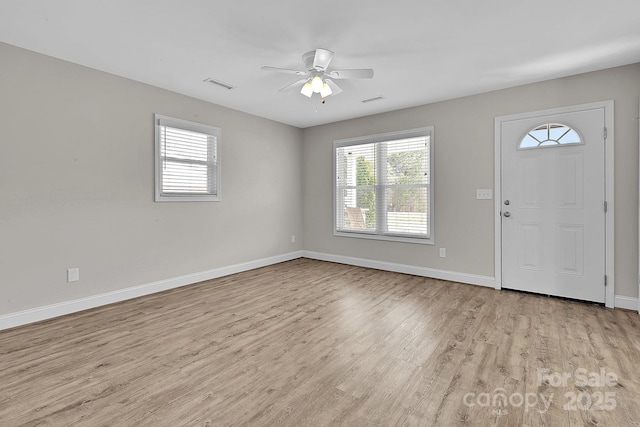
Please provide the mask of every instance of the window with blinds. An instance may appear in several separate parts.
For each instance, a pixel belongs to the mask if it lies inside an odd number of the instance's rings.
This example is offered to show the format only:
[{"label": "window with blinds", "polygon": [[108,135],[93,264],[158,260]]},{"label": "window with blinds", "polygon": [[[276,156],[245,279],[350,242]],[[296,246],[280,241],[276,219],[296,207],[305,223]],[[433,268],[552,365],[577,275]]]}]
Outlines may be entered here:
[{"label": "window with blinds", "polygon": [[335,223],[334,234],[342,236],[358,237],[411,242],[416,243],[433,243],[433,220],[432,169],[433,127],[334,141],[335,189],[335,207],[334,211]]},{"label": "window with blinds", "polygon": [[220,172],[219,162],[220,128],[163,116],[155,114],[156,161],[156,201],[220,201]]}]

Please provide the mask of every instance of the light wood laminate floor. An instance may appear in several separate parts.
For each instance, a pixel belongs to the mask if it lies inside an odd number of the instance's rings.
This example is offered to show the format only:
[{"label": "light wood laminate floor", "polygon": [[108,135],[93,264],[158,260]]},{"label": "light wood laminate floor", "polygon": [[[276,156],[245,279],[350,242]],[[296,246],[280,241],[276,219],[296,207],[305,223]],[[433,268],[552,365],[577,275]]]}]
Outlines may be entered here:
[{"label": "light wood laminate floor", "polygon": [[640,318],[637,313],[569,301],[305,259],[300,259],[34,324],[0,332],[0,426],[60,426],[323,426],[461,425],[640,426]]}]

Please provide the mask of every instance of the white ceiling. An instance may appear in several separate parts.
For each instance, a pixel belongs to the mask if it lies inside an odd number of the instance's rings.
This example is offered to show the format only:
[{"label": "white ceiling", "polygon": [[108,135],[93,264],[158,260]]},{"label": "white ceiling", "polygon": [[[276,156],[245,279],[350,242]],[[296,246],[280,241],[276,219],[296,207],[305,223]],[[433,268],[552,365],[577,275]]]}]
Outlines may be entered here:
[{"label": "white ceiling", "polygon": [[[638,0],[436,0],[354,1],[232,0],[2,0],[0,7],[0,41],[143,82],[245,112],[302,128],[543,80],[632,63],[640,62],[640,4]],[[336,52],[330,69],[373,68],[376,74],[372,80],[339,80],[344,92],[321,103],[317,94],[310,100],[296,91],[283,93],[277,90],[300,77],[259,70],[262,65],[302,69],[302,53],[322,47]],[[237,87],[231,91],[202,82],[209,76]],[[361,100],[382,95],[384,100],[363,104]]]}]

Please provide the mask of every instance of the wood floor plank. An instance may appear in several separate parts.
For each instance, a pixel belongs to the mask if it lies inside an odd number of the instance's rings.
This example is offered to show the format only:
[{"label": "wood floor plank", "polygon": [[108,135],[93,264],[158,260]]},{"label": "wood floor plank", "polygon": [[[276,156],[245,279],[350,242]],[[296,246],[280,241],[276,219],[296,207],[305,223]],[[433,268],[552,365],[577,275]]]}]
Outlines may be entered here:
[{"label": "wood floor plank", "polygon": [[[530,426],[640,426],[640,315],[629,311],[607,309],[595,305],[312,260],[300,259],[0,332],[0,426],[335,426],[525,425]],[[579,373],[598,375],[603,370],[617,376],[616,384],[579,383]],[[594,406],[595,400],[607,393],[609,405]]]}]

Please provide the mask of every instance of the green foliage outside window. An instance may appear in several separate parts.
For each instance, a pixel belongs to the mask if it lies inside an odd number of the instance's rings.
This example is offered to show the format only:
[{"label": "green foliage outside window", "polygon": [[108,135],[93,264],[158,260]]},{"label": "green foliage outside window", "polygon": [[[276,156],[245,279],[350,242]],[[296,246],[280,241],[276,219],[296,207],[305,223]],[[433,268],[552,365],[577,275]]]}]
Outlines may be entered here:
[{"label": "green foliage outside window", "polygon": [[[425,175],[426,154],[424,150],[418,151],[407,151],[391,153],[387,156],[387,181],[391,184],[399,185],[408,184],[423,184],[428,179]],[[427,206],[426,194],[423,188],[403,188],[394,188],[387,197],[387,208],[388,212],[426,212]]]},{"label": "green foliage outside window", "polygon": [[[375,191],[372,189],[358,189],[356,201],[358,207],[365,209],[365,221],[367,228],[374,228],[376,224],[375,216],[376,212],[375,207]],[[357,158],[356,169],[356,186],[375,186],[375,175],[373,169],[373,163],[369,161],[366,161],[364,156],[360,156]]]}]

